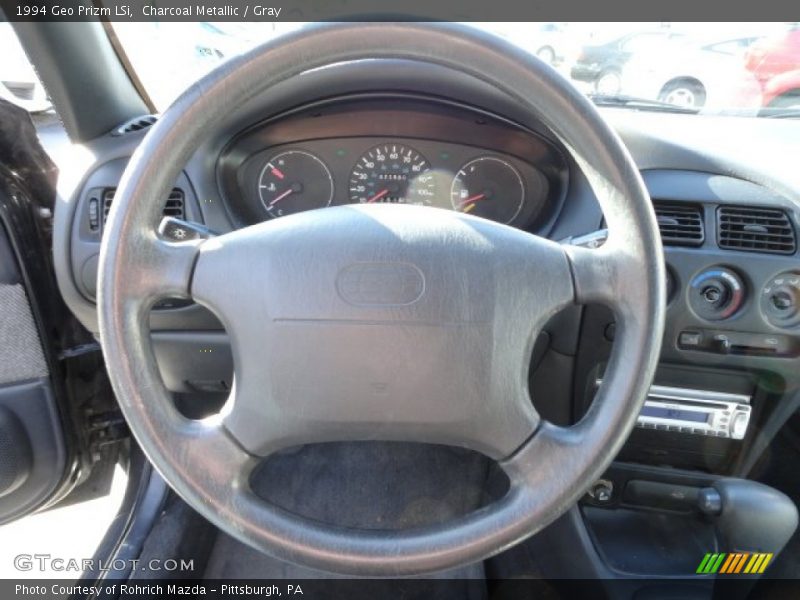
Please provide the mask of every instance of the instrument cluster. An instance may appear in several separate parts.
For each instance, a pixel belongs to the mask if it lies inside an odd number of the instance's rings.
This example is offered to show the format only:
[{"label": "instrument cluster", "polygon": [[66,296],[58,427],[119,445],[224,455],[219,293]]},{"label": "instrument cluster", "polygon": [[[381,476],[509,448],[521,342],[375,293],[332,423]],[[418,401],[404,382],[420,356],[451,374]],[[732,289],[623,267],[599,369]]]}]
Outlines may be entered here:
[{"label": "instrument cluster", "polygon": [[257,155],[245,166],[245,181],[250,181],[250,195],[257,197],[265,218],[275,218],[298,212],[342,204],[394,203],[446,208],[521,227],[525,226],[540,213],[546,201],[549,187],[545,176],[532,166],[511,156],[460,145],[398,138],[377,141],[371,137],[324,140],[269,149]]},{"label": "instrument cluster", "polygon": [[232,213],[242,225],[336,205],[386,203],[419,205],[462,212],[524,229],[537,230],[553,214],[565,192],[566,171],[561,154],[551,144],[531,132],[475,114],[465,108],[418,105],[413,108],[364,104],[356,106],[339,106],[329,111],[292,116],[259,126],[241,136],[222,158],[222,181]]}]

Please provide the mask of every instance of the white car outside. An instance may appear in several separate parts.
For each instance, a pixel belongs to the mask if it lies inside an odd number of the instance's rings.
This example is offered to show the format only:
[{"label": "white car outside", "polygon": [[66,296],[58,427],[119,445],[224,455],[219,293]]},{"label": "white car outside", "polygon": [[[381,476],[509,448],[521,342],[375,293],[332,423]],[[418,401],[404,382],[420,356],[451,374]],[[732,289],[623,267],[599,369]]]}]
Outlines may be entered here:
[{"label": "white car outside", "polygon": [[760,88],[757,81],[744,67],[743,54],[747,47],[757,37],[744,37],[705,44],[693,41],[674,42],[665,47],[659,55],[634,56],[626,65],[622,72],[621,93],[629,96],[660,101],[691,108],[740,108],[755,107]]}]

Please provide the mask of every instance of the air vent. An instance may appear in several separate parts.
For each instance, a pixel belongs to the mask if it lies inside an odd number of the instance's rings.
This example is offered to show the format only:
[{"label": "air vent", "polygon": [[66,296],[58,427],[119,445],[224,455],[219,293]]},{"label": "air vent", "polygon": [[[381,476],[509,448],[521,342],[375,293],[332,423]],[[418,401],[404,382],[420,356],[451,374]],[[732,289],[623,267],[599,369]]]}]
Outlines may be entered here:
[{"label": "air vent", "polygon": [[786,212],[780,209],[763,208],[755,207],[721,206],[718,210],[718,219],[717,228],[718,244],[720,248],[755,252],[779,254],[793,254],[796,249],[795,231]]},{"label": "air vent", "polygon": [[688,205],[659,201],[655,201],[654,208],[662,239],[663,245],[680,246],[701,246],[704,240],[704,232],[702,210],[698,205]]},{"label": "air vent", "polygon": [[[165,204],[163,212],[164,216],[172,217],[180,219],[185,219],[185,199],[184,192],[179,188],[173,188]],[[104,190],[102,197],[102,223],[104,225],[112,204],[116,190],[115,188],[108,188]]]},{"label": "air vent", "polygon": [[165,205],[163,213],[165,217],[173,217],[179,219],[184,219],[185,215],[184,206],[184,194],[182,190],[178,188],[173,188]]},{"label": "air vent", "polygon": [[124,123],[112,131],[112,135],[119,136],[145,129],[153,125],[157,120],[157,115],[145,115],[143,116],[134,118]]}]

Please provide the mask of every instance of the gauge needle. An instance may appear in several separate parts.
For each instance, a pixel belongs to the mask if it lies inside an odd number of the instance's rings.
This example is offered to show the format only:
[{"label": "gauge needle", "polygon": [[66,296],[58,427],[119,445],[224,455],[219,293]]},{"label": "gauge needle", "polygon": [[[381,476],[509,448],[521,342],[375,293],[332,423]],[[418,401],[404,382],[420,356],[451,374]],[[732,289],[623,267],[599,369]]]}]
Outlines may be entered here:
[{"label": "gauge needle", "polygon": [[465,199],[459,203],[459,208],[463,208],[467,205],[482,200],[486,198],[486,193],[480,193]]},{"label": "gauge needle", "polygon": [[294,191],[291,187],[270,202],[269,206],[272,206],[289,195]]},{"label": "gauge needle", "polygon": [[367,203],[372,203],[378,200],[384,196],[389,192],[389,189],[387,188],[376,194],[367,200]]}]

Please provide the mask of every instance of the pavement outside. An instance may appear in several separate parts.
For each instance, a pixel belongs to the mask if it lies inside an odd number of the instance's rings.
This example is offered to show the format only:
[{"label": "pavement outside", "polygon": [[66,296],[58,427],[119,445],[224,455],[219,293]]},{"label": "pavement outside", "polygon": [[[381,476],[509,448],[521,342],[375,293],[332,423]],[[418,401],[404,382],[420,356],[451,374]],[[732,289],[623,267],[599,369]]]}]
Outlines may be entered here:
[{"label": "pavement outside", "polygon": [[[92,559],[95,550],[120,507],[128,476],[117,466],[109,495],[85,502],[34,514],[0,527],[0,579],[35,578],[53,578],[76,579],[80,576],[79,572],[50,569],[43,571],[39,570],[38,561],[31,558],[31,570],[20,570],[15,565],[15,558],[21,555],[50,555],[51,559],[64,559],[64,565],[73,558],[79,563],[84,559]],[[26,561],[17,559],[20,564]]]}]

